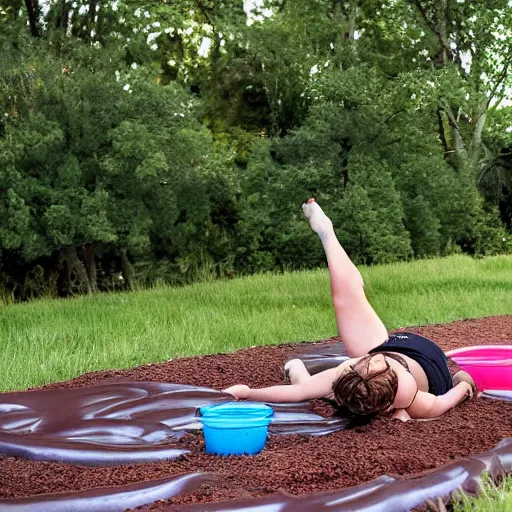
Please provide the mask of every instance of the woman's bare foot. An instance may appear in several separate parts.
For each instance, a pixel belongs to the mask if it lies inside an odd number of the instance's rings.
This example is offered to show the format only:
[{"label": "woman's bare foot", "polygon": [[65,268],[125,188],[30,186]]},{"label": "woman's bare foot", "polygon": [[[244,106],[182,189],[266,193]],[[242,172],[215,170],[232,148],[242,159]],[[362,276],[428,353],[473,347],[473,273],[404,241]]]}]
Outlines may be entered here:
[{"label": "woman's bare foot", "polygon": [[312,197],[306,203],[302,205],[302,207],[304,214],[308,220],[311,227],[314,232],[321,236],[328,234],[333,231],[333,226],[332,222],[325,214],[320,206],[316,202]]}]

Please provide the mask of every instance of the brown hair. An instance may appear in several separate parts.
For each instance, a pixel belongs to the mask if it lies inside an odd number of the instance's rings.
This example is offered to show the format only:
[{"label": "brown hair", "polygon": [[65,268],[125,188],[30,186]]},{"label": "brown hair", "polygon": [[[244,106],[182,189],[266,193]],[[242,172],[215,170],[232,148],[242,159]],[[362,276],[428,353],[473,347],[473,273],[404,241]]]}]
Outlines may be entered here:
[{"label": "brown hair", "polygon": [[[370,361],[376,354],[369,354],[357,362],[354,366],[350,365],[350,370],[343,373],[333,384],[334,397],[338,405],[347,407],[352,413],[365,416],[379,413],[390,407],[395,399],[398,387],[398,377],[387,361],[384,369],[370,373],[369,369]],[[405,361],[399,356],[394,354],[390,356],[406,366]],[[388,353],[380,352],[379,353],[388,357]]]}]

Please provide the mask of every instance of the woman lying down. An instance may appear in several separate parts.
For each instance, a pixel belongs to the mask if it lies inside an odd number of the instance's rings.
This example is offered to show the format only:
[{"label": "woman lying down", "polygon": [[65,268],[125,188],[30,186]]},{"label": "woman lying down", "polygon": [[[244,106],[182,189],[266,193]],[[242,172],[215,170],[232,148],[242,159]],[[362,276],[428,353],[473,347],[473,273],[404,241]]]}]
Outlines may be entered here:
[{"label": "woman lying down", "polygon": [[319,235],[327,257],[334,310],[340,335],[350,358],[334,368],[310,375],[302,361],[298,359],[291,360],[284,366],[292,385],[279,385],[265,388],[253,389],[245,385],[235,385],[224,390],[237,398],[266,402],[297,402],[318,398],[334,399],[337,405],[347,409],[356,415],[369,416],[394,411],[394,417],[406,421],[410,419],[428,419],[438,417],[472,396],[476,389],[474,382],[467,372],[460,371],[452,378],[447,365],[447,359],[441,348],[427,338],[406,332],[389,335],[383,323],[366,299],[362,277],[340,244],[335,234],[332,223],[314,199],[310,199],[302,208],[313,230]]}]

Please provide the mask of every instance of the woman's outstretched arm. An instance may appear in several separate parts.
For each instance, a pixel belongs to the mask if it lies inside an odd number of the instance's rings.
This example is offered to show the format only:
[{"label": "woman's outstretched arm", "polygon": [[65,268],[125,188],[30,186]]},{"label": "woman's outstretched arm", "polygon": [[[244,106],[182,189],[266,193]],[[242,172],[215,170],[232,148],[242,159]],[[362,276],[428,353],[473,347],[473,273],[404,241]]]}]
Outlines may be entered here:
[{"label": "woman's outstretched arm", "polygon": [[462,381],[443,395],[436,396],[432,394],[419,391],[415,399],[407,411],[411,418],[416,419],[422,419],[435,418],[440,416],[461,403],[467,398],[473,397],[473,390],[471,386],[468,382]]},{"label": "woman's outstretched arm", "polygon": [[232,386],[224,390],[239,399],[245,399],[266,402],[298,402],[328,396],[332,391],[332,385],[336,377],[336,369],[334,368],[313,375],[306,379],[301,379],[299,383],[288,385],[280,385],[263,388],[251,388],[245,385],[238,385]]},{"label": "woman's outstretched arm", "polygon": [[372,349],[386,341],[389,335],[383,323],[366,298],[362,276],[350,259],[336,237],[331,221],[315,201],[310,199],[307,204],[303,204],[303,211],[312,228],[319,236],[326,254],[330,277],[332,298],[339,334],[344,342],[347,353],[350,357],[358,357],[366,354]]}]

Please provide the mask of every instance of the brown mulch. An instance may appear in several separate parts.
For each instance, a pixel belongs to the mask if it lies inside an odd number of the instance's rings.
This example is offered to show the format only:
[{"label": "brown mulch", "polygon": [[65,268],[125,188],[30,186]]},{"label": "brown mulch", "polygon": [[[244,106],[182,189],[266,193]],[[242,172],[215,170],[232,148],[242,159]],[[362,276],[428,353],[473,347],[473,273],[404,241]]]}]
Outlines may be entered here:
[{"label": "brown mulch", "polygon": [[[491,449],[503,438],[512,436],[512,403],[479,398],[454,409],[438,420],[402,423],[387,417],[378,418],[366,426],[318,437],[303,435],[271,436],[264,451],[257,456],[224,458],[206,454],[201,433],[186,434],[177,445],[190,450],[190,454],[173,461],[145,464],[102,467],[91,467],[0,457],[0,498],[20,498],[39,494],[115,486],[151,479],[199,471],[217,474],[225,478],[225,485],[203,487],[200,491],[174,499],[171,503],[189,503],[261,496],[278,492],[302,494],[354,486],[383,475],[405,475],[423,472],[469,455]],[[70,381],[52,384],[50,388],[82,386],[110,379],[171,382],[212,387],[221,389],[236,382],[258,387],[281,383],[283,377],[282,364],[295,354],[310,351],[312,344],[289,344],[276,346],[245,349],[229,354],[175,359],[168,362],[149,365],[129,370],[111,370],[86,374]],[[512,344],[512,315],[454,322],[450,324],[402,329],[429,337],[445,350],[471,345],[498,344]],[[315,400],[314,409],[325,416],[332,415],[332,408]],[[147,509],[158,510],[160,504],[154,504]]]}]

